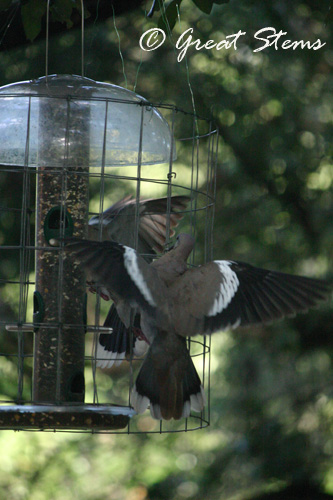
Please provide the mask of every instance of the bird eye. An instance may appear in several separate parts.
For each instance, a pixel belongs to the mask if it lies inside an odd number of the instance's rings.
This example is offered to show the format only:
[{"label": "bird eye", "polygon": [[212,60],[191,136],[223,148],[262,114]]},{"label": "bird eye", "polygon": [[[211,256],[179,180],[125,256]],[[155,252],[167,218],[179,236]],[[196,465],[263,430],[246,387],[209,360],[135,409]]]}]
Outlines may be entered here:
[{"label": "bird eye", "polygon": [[180,241],[179,234],[176,238],[175,244],[174,244],[173,248],[176,248],[179,244]]}]

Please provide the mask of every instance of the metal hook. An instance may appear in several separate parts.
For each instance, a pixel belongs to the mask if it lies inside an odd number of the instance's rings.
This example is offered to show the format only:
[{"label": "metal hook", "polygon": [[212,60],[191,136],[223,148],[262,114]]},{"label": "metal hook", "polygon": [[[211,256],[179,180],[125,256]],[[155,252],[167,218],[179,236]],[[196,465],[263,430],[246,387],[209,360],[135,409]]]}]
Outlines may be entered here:
[{"label": "metal hook", "polygon": [[168,180],[171,180],[172,178],[176,178],[176,172],[169,172],[167,175]]},{"label": "metal hook", "polygon": [[[46,45],[45,68],[45,73],[46,81],[47,83],[48,75],[48,66],[49,44],[49,18],[50,4],[50,0],[47,0],[46,23]],[[84,5],[83,0],[81,0],[81,74],[83,78],[84,76]]]}]

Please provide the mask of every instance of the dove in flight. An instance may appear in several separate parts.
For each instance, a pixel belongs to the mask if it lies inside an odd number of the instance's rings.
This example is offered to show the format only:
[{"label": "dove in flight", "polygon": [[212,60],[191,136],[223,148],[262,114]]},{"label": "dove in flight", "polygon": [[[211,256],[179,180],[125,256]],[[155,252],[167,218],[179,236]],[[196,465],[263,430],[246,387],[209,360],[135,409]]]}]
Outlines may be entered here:
[{"label": "dove in flight", "polygon": [[271,322],[309,309],[328,299],[332,290],[332,284],[327,281],[261,269],[245,263],[229,260],[215,260],[198,267],[188,267],[186,261],[194,246],[194,240],[189,234],[179,234],[173,249],[149,264],[133,248],[110,241],[98,242],[83,240],[66,241],[65,249],[74,255],[76,262],[83,266],[98,284],[106,287],[115,303],[119,316],[125,325],[129,326],[133,309],[140,314],[140,326],[149,343],[149,348],[132,390],[131,403],[137,413],[143,413],[149,405],[151,414],[156,419],[178,419],[189,416],[191,409],[201,412],[205,403],[204,391],[186,345],[186,337],[211,334],[220,330]]},{"label": "dove in flight", "polygon": [[[88,225],[88,239],[98,241],[100,236],[102,240],[114,241],[131,247],[135,246],[136,214],[138,214],[138,251],[149,263],[156,253],[162,253],[165,247],[167,235],[168,197],[146,199],[142,199],[137,202],[131,195],[127,195],[107,209],[100,215],[95,215],[90,218]],[[120,319],[114,304],[112,304],[103,325],[113,330],[112,334],[100,333],[98,341],[96,355],[96,365],[102,369],[108,369],[121,363],[127,354],[133,353],[134,357],[142,357],[148,349],[148,345],[140,329],[140,316],[136,315],[131,334]],[[175,230],[183,216],[190,201],[189,197],[182,195],[170,196],[169,234],[169,239],[174,236]],[[104,300],[111,300],[105,287],[99,289],[99,293]],[[89,290],[96,293],[96,289],[92,283]]]}]

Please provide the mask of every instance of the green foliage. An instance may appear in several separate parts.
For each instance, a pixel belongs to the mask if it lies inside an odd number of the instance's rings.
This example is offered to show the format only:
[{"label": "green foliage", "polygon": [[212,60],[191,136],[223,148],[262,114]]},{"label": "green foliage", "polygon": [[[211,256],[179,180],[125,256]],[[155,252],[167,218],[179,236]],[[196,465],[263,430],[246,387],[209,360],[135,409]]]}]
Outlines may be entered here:
[{"label": "green foliage", "polygon": [[[331,121],[332,36],[326,24],[329,2],[281,1],[277,2],[237,0],[226,7],[215,6],[212,16],[199,15],[192,2],[181,2],[180,23],[174,25],[173,39],[192,26],[194,39],[219,41],[241,29],[247,32],[237,50],[188,50],[188,75],[185,63],[177,63],[174,45],[168,40],[156,51],[141,53],[137,41],[148,26],[142,11],[117,19],[127,77],[131,86],[137,80],[136,91],[155,102],[170,102],[192,111],[190,81],[197,112],[206,116],[213,112],[221,134],[218,163],[214,258],[238,259],[264,267],[313,276],[332,277],[333,247],[333,195]],[[3,496],[17,500],[117,500],[250,499],[266,491],[265,498],[290,498],[306,498],[306,494],[284,494],[284,488],[293,483],[297,492],[310,482],[318,482],[328,495],[333,493],[332,306],[328,304],[315,311],[262,328],[216,334],[212,339],[211,386],[211,427],[202,431],[165,435],[98,435],[1,432],[0,444],[3,451],[0,480]],[[124,85],[117,37],[110,23],[87,31],[87,77]],[[3,53],[0,62],[0,84],[37,77],[44,73],[44,47],[42,43],[11,53]],[[255,54],[253,32],[268,25],[286,31],[291,40],[319,38],[328,44],[318,51],[270,49]],[[73,62],[80,56],[80,33],[73,31],[50,40],[50,62],[57,73],[75,73]],[[0,178],[1,204],[19,207],[22,194],[20,180],[8,174]],[[1,392],[12,397],[15,393],[17,369],[14,358],[6,358],[0,363]],[[19,218],[0,218],[0,242],[12,242],[19,237]],[[119,373],[101,375],[103,393],[113,397],[127,381]],[[0,268],[5,279],[13,279],[19,271],[19,257],[8,252],[0,262]],[[7,289],[5,303],[1,294],[0,315],[10,318],[16,291]],[[1,332],[1,348],[13,353],[18,346],[12,334]],[[188,131],[184,128],[176,131],[185,138]],[[313,499],[321,498],[316,487]]]},{"label": "green foliage", "polygon": [[212,1],[204,0],[193,0],[194,4],[203,12],[207,14],[210,14],[211,11],[213,6],[213,0]]},{"label": "green foliage", "polygon": [[62,23],[66,23],[67,28],[70,28],[73,24],[70,18],[72,13],[73,8],[75,4],[73,0],[69,3],[68,0],[55,0],[52,5],[51,14],[52,12],[52,18],[54,21],[58,21]]},{"label": "green foliage", "polygon": [[21,12],[22,20],[26,36],[28,40],[33,41],[40,32],[41,28],[42,19],[46,11],[46,2],[43,0],[30,0],[26,3],[21,6]]},{"label": "green foliage", "polygon": [[[47,3],[43,0],[27,0],[21,7],[21,12],[22,20],[26,36],[31,42],[39,35],[46,11]],[[81,2],[78,0],[54,0],[50,6],[50,22],[56,22],[65,23],[68,29],[74,25],[71,19],[72,13],[74,8],[81,12]],[[85,11],[85,17],[89,17],[89,12]]]},{"label": "green foliage", "polygon": [[158,27],[164,30],[165,33],[168,33],[173,30],[174,26],[175,26],[179,11],[180,3],[181,5],[182,0],[172,0],[168,5],[163,13],[159,19],[158,23]]},{"label": "green foliage", "polygon": [[[173,0],[168,3],[166,8],[164,4],[164,0],[156,1],[156,6],[155,10],[162,10],[163,14],[160,16],[158,23],[158,27],[162,29],[167,33],[173,30],[179,13],[180,13],[180,7],[182,0]],[[196,7],[206,14],[210,14],[215,3],[220,5],[229,2],[229,0],[192,0]]]},{"label": "green foliage", "polygon": [[4,11],[8,9],[9,9],[12,4],[12,0],[0,0],[0,11]]},{"label": "green foliage", "polygon": [[[32,41],[40,34],[42,21],[46,11],[46,2],[42,0],[26,0],[21,7],[21,15],[25,33],[28,40]],[[55,0],[51,3],[50,10],[50,21],[65,23],[68,29],[72,27],[73,23],[71,19],[73,8],[81,11],[81,2],[78,0]],[[172,0],[165,6],[164,0],[157,0],[153,11],[163,10],[158,22],[158,26],[166,32],[172,31],[175,25],[182,0]],[[210,14],[214,4],[220,5],[229,2],[229,0],[191,0],[203,13]],[[7,10],[12,4],[12,0],[0,0],[0,10]],[[86,17],[90,14],[86,11]]]}]

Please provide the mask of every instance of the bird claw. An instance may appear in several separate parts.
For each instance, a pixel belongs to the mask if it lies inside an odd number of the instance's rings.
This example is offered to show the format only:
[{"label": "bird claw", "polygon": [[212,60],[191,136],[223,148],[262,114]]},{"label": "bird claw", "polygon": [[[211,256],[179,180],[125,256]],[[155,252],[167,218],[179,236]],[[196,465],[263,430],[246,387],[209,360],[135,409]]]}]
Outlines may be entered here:
[{"label": "bird claw", "polygon": [[90,292],[94,294],[98,293],[97,292],[96,287],[93,286],[93,282],[90,282],[88,281],[86,282],[89,287],[88,291],[89,289],[89,293]]},{"label": "bird claw", "polygon": [[145,341],[149,346],[151,344],[140,328],[134,327],[132,327],[132,331],[134,335],[137,339],[141,341]]},{"label": "bird claw", "polygon": [[110,300],[110,297],[102,292],[100,290],[99,294],[103,300],[108,301]]},{"label": "bird claw", "polygon": [[103,292],[101,289],[97,290],[97,289],[92,282],[87,281],[87,285],[91,285],[89,287],[89,292],[93,293],[94,294],[98,293],[98,294],[103,300],[108,301],[110,300],[110,296]]}]

